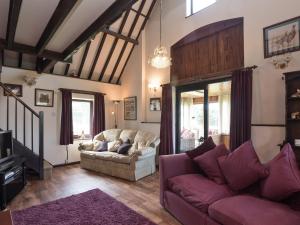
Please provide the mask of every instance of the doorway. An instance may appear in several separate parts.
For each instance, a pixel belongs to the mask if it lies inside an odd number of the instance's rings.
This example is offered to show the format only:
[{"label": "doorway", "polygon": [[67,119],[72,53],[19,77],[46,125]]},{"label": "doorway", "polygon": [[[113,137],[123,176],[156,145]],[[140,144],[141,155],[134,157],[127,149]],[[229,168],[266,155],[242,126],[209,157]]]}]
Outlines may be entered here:
[{"label": "doorway", "polygon": [[177,87],[176,92],[176,152],[180,153],[191,150],[202,144],[207,137],[211,136],[216,144],[220,144],[222,143],[229,147],[230,135],[229,137],[230,127],[230,107],[231,79],[223,79],[207,82],[205,82]]}]

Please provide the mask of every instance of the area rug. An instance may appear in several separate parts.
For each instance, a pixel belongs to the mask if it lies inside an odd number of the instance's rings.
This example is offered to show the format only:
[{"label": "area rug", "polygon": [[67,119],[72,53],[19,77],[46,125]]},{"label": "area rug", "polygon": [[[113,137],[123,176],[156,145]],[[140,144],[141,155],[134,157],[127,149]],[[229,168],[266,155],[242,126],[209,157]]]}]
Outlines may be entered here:
[{"label": "area rug", "polygon": [[12,214],[14,225],[156,225],[149,220],[108,195],[97,189],[95,189],[90,191],[64,198],[44,204],[18,211],[14,211]]}]

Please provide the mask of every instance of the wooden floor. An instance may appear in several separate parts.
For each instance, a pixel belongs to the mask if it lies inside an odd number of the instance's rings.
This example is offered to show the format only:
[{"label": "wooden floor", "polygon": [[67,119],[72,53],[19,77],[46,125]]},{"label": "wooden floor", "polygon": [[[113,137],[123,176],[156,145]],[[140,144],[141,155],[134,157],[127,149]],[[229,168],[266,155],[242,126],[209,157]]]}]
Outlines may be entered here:
[{"label": "wooden floor", "polygon": [[21,209],[55,200],[64,197],[84,192],[96,188],[101,190],[125,204],[129,207],[148,218],[155,223],[161,225],[179,225],[180,223],[160,206],[159,201],[159,182],[158,173],[152,176],[147,177],[137,182],[130,182],[81,169],[79,165],[71,165],[73,166],[58,167],[53,169],[53,176],[51,180],[42,181],[36,180],[30,180],[24,190],[9,204],[8,208],[12,210]]}]

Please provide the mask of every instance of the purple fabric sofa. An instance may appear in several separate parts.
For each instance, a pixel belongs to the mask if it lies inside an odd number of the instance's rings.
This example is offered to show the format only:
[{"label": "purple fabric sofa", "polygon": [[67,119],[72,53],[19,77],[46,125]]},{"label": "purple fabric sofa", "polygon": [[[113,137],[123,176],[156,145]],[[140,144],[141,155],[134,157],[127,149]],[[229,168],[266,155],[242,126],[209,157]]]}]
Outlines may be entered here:
[{"label": "purple fabric sofa", "polygon": [[220,185],[206,178],[199,170],[195,163],[185,154],[177,154],[177,155],[160,156],[160,204],[180,221],[183,225],[300,225],[300,200],[299,193],[295,194],[289,199],[284,202],[275,202],[264,199],[255,194],[255,188],[250,188],[242,193],[237,193],[231,190],[226,184]]}]

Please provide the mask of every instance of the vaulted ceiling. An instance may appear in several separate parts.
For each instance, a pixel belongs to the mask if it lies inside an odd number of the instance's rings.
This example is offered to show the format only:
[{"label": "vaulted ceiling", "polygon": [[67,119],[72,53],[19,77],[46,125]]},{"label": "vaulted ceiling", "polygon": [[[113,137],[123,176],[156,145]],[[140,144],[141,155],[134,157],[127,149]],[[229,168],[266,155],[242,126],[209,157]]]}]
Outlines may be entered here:
[{"label": "vaulted ceiling", "polygon": [[40,73],[49,73],[54,75],[67,76],[74,78],[90,80],[115,84],[120,84],[120,80],[127,63],[134,48],[138,44],[138,39],[148,20],[155,4],[157,0],[43,0],[0,0],[0,57],[4,66],[26,69],[31,70],[35,70]]}]

